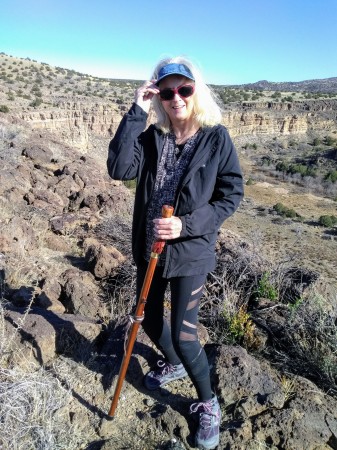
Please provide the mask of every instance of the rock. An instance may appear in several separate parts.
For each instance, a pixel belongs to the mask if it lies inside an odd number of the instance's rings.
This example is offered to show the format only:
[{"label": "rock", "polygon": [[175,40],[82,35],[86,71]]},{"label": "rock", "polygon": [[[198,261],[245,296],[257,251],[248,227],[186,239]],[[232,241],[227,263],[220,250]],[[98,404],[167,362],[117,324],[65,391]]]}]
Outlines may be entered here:
[{"label": "rock", "polygon": [[[10,350],[15,352],[19,351],[24,352],[26,363],[28,359],[35,360],[44,365],[49,363],[60,353],[72,354],[78,356],[85,351],[80,347],[88,348],[92,345],[101,332],[101,325],[94,320],[81,316],[77,316],[66,314],[61,315],[38,308],[32,308],[27,314],[23,308],[5,309],[5,318],[6,328],[11,344]],[[17,363],[21,361],[16,357]]]},{"label": "rock", "polygon": [[11,300],[15,306],[27,306],[33,301],[35,294],[35,290],[33,287],[29,287],[21,286],[20,288],[14,291],[11,297]]},{"label": "rock", "polygon": [[304,379],[298,378],[297,380],[296,393],[285,409],[271,409],[253,419],[253,425],[256,432],[254,437],[258,440],[262,439],[270,445],[277,447],[281,445],[285,450],[313,450],[319,448],[337,448],[337,401],[319,392],[313,384]]},{"label": "rock", "polygon": [[212,351],[209,356],[211,360],[215,360],[215,376],[217,380],[219,398],[223,400],[226,407],[223,430],[220,436],[220,448],[228,448],[235,450],[250,449],[253,442],[262,442],[268,444],[268,448],[281,448],[285,450],[312,450],[320,448],[337,448],[337,400],[324,394],[312,383],[302,377],[293,377],[290,384],[281,379],[267,363],[258,361],[240,347],[220,346]]},{"label": "rock", "polygon": [[[280,379],[270,366],[264,362],[260,362],[252,356],[248,354],[246,350],[240,347],[228,346],[223,345],[218,347],[211,352],[211,360],[215,359],[215,366],[214,375],[219,386],[219,396],[224,399],[226,405],[232,404],[246,398],[253,398],[257,413],[272,406],[276,408],[281,408],[285,400]],[[247,405],[250,414],[254,414],[254,408],[250,400],[250,406]]]},{"label": "rock", "polygon": [[33,189],[24,197],[29,204],[33,205],[38,208],[44,208],[53,213],[62,212],[65,207],[68,203],[67,197],[64,197],[65,201],[60,195],[50,190],[48,190],[44,189]]},{"label": "rock", "polygon": [[60,281],[62,287],[63,303],[65,306],[68,313],[84,315],[85,317],[95,318],[99,316],[101,305],[98,297],[99,291],[94,278],[90,272],[82,271],[75,268],[66,270],[61,276]]},{"label": "rock", "polygon": [[69,250],[69,245],[67,241],[60,235],[58,235],[54,233],[49,230],[47,230],[45,235],[44,238],[44,243],[46,247],[52,250],[60,252],[68,252]]},{"label": "rock", "polygon": [[64,199],[68,199],[75,194],[77,194],[81,191],[81,187],[73,180],[73,178],[67,175],[62,175],[54,186],[55,193],[59,196]]},{"label": "rock", "polygon": [[64,235],[74,231],[78,226],[89,223],[91,218],[91,214],[90,210],[86,210],[82,209],[80,213],[66,213],[52,217],[49,222],[51,229],[54,233]]},{"label": "rock", "polygon": [[149,407],[152,407],[154,404],[154,400],[150,398],[146,398],[144,401],[144,404]]},{"label": "rock", "polygon": [[22,151],[22,155],[34,161],[34,163],[39,163],[41,164],[50,163],[52,159],[53,155],[51,150],[49,150],[46,146],[42,146],[39,142],[39,144],[32,144],[28,146]]},{"label": "rock", "polygon": [[41,288],[41,293],[37,296],[35,301],[36,305],[48,310],[61,314],[65,312],[66,309],[59,299],[61,295],[61,286],[59,282],[54,278],[44,278]]},{"label": "rock", "polygon": [[29,222],[23,218],[18,216],[13,216],[2,228],[2,235],[6,237],[4,244],[6,248],[10,245],[12,252],[21,256],[23,251],[30,251],[34,249],[38,246],[38,240],[36,232]]},{"label": "rock", "polygon": [[110,247],[106,247],[93,238],[89,238],[84,241],[83,246],[86,253],[86,258],[89,263],[96,278],[100,279],[105,278],[114,274],[114,270],[120,266],[124,262],[126,258],[115,248],[111,246]]},{"label": "rock", "polygon": [[12,243],[10,238],[8,237],[7,233],[2,233],[0,230],[0,252],[3,253],[9,253],[12,247]]},{"label": "rock", "polygon": [[188,439],[190,432],[189,428],[186,421],[185,417],[175,411],[169,406],[155,419],[156,427],[163,429],[171,438],[179,438],[185,446],[186,445],[189,449]]}]

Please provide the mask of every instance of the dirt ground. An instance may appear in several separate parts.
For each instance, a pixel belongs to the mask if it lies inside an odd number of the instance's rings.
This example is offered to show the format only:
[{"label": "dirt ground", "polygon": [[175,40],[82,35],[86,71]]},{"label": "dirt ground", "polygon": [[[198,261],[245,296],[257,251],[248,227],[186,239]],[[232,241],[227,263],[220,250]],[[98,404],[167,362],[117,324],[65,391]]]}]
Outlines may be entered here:
[{"label": "dirt ground", "polygon": [[[245,197],[238,211],[224,223],[225,227],[252,242],[258,250],[268,257],[280,262],[286,261],[293,261],[294,265],[300,265],[306,268],[317,271],[335,284],[337,280],[336,268],[337,264],[337,232],[318,225],[318,220],[321,215],[337,215],[337,203],[330,199],[320,197],[310,193],[300,192],[298,187],[274,180],[266,182],[259,182],[245,187]],[[303,218],[302,223],[289,219],[284,219],[272,213],[272,206],[279,202],[283,203],[286,207],[295,209]]]}]

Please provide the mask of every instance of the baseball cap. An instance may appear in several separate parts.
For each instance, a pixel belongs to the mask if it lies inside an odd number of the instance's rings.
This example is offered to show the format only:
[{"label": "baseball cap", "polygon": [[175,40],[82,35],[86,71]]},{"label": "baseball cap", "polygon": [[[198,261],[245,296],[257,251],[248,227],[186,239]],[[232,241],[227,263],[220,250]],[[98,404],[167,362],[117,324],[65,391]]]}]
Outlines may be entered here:
[{"label": "baseball cap", "polygon": [[168,76],[173,75],[178,75],[183,76],[192,80],[195,81],[194,76],[193,76],[191,71],[185,64],[171,63],[162,67],[159,71],[156,84],[157,86],[161,80]]}]

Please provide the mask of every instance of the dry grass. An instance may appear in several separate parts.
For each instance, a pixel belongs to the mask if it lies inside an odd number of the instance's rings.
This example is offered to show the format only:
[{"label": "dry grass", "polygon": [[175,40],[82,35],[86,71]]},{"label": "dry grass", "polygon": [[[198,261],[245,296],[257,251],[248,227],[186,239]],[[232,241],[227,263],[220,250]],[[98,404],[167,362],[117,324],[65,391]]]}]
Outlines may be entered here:
[{"label": "dry grass", "polygon": [[5,448],[20,449],[18,448],[33,449],[53,449],[65,447],[56,443],[63,434],[66,436],[69,433],[60,433],[62,428],[54,419],[54,415],[57,410],[66,405],[70,395],[60,385],[58,381],[48,375],[43,369],[36,372],[24,372],[17,368],[9,370],[0,368],[0,406],[2,429],[0,441]]},{"label": "dry grass", "polygon": [[241,245],[228,251],[222,251],[218,256],[218,265],[216,271],[209,276],[201,306],[201,321],[208,329],[212,341],[218,343],[237,343],[255,352],[255,331],[261,329],[268,337],[267,344],[259,351],[281,371],[295,374],[309,378],[331,395],[337,395],[337,296],[335,291],[326,291],[325,296],[318,292],[315,284],[317,277],[316,273],[296,267],[292,258],[272,263],[264,259],[259,249],[260,245],[257,238],[251,251]]},{"label": "dry grass", "polygon": [[288,367],[295,373],[313,380],[328,392],[333,395],[337,395],[337,296],[329,298],[325,298],[313,292],[307,298],[300,300],[290,307],[289,320],[284,329],[284,335],[276,341],[278,358],[275,358],[279,365]]},{"label": "dry grass", "polygon": [[8,361],[8,355],[20,327],[9,336],[5,329],[5,301],[0,302],[0,421],[1,425],[0,438],[0,448],[4,450],[17,450],[21,449],[30,450],[77,450],[86,448],[83,444],[93,441],[97,437],[93,428],[89,427],[85,430],[81,426],[81,421],[72,421],[71,405],[74,399],[70,386],[71,382],[64,383],[64,378],[72,372],[63,373],[61,377],[56,376],[56,372],[47,370],[28,361],[22,351],[16,350],[15,361]]}]

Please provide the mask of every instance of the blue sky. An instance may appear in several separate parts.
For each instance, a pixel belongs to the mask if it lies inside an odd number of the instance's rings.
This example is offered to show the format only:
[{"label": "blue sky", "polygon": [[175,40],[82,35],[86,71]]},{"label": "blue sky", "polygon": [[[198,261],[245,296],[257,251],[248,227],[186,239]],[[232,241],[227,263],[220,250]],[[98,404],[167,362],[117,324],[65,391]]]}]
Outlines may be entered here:
[{"label": "blue sky", "polygon": [[158,2],[143,0],[94,0],[0,0],[0,51],[19,57],[29,57],[36,60],[94,75],[111,78],[148,79],[157,61],[165,56],[186,55],[199,65],[208,83],[221,84],[237,84],[253,82],[264,79],[270,81],[296,81],[337,76],[337,0],[177,0]]}]

